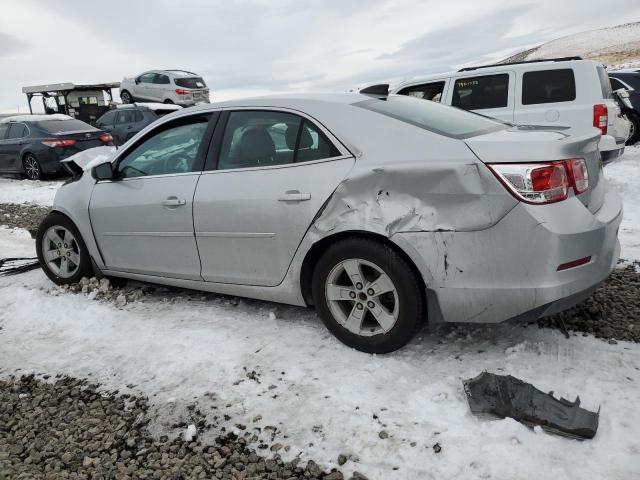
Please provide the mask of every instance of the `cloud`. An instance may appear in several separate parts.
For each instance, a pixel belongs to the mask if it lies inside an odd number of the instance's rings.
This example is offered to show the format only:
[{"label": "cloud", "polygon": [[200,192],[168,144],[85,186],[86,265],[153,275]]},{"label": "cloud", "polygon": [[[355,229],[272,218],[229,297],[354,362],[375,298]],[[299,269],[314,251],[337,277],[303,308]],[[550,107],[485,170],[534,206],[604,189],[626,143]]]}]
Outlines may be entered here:
[{"label": "cloud", "polygon": [[17,38],[12,35],[0,32],[0,57],[4,57],[26,50],[28,46],[26,43]]}]

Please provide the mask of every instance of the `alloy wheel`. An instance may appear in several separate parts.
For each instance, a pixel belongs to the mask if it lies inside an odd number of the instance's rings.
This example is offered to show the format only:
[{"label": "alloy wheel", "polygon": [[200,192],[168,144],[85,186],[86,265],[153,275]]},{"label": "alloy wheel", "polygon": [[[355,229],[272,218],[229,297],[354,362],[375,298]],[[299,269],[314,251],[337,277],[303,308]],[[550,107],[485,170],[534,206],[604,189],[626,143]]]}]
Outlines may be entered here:
[{"label": "alloy wheel", "polygon": [[25,159],[24,164],[26,174],[29,179],[36,180],[40,179],[41,173],[39,164],[36,158],[29,154]]},{"label": "alloy wheel", "polygon": [[398,321],[399,311],[399,298],[397,289],[390,277],[383,269],[371,262],[361,259],[347,259],[337,264],[331,271],[327,277],[325,285],[325,297],[329,308],[335,320],[350,332],[362,336],[371,336],[385,333],[390,331]]},{"label": "alloy wheel", "polygon": [[66,228],[58,225],[50,227],[45,233],[42,239],[42,253],[49,269],[57,276],[63,278],[71,278],[78,270],[80,266],[80,249],[77,241],[73,234]]}]

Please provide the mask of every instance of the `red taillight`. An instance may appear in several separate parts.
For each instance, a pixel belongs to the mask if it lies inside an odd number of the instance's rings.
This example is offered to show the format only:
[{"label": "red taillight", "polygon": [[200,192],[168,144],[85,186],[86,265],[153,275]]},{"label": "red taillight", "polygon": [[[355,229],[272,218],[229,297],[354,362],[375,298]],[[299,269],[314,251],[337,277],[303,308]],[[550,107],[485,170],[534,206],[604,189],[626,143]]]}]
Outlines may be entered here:
[{"label": "red taillight", "polygon": [[596,104],[593,108],[593,126],[601,130],[602,135],[606,135],[608,126],[608,110],[606,105],[602,104]]},{"label": "red taillight", "polygon": [[585,159],[571,159],[544,163],[517,163],[491,164],[487,165],[497,177],[517,199],[534,204],[546,204],[566,200],[570,188],[574,189],[575,194],[580,194],[588,189],[588,174]]},{"label": "red taillight", "polygon": [[575,193],[578,194],[585,192],[589,188],[588,171],[585,159],[572,159],[566,161],[567,168],[572,181]]},{"label": "red taillight", "polygon": [[181,95],[186,95],[190,93],[188,90],[180,89],[175,89],[176,94]]},{"label": "red taillight", "polygon": [[110,142],[114,139],[113,138],[111,134],[104,134],[99,137],[100,141],[104,142],[105,143]]},{"label": "red taillight", "polygon": [[72,146],[76,144],[76,140],[72,139],[47,139],[40,142],[48,147],[55,148],[61,148],[68,147]]}]

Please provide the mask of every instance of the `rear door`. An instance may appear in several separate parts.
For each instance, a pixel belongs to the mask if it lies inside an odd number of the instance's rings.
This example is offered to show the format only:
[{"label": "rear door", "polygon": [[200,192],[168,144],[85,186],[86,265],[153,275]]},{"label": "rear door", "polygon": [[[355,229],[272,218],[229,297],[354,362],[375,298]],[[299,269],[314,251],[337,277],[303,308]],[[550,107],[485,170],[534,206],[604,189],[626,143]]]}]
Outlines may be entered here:
[{"label": "rear door", "polygon": [[185,279],[200,280],[200,263],[193,228],[193,196],[201,171],[214,122],[218,113],[193,115],[174,120],[160,126],[126,149],[116,160],[117,179],[97,182],[93,190],[89,207],[91,222],[95,237],[108,270]]},{"label": "rear door", "polygon": [[165,98],[167,91],[170,90],[170,80],[168,76],[164,74],[156,74],[153,80],[153,83],[149,84],[148,89],[148,97],[152,100],[158,102],[163,102]]},{"label": "rear door", "polygon": [[19,164],[19,155],[26,142],[26,138],[29,134],[29,130],[26,124],[17,122],[11,123],[2,148],[4,157],[4,164],[6,169],[10,171],[17,171]]},{"label": "rear door", "polygon": [[514,118],[514,103],[515,73],[507,70],[483,74],[475,72],[454,79],[448,95],[446,103],[455,107],[476,112],[483,115],[496,118],[508,122],[512,122]]},{"label": "rear door", "polygon": [[208,160],[211,170],[203,172],[197,187],[194,202],[194,225],[202,266],[202,276],[205,281],[252,285],[274,286],[281,282],[302,239],[316,214],[338,185],[353,167],[355,159],[328,131],[319,127],[314,120],[286,110],[246,110],[225,111],[216,135],[216,148]]},{"label": "rear door", "polygon": [[9,169],[8,164],[8,151],[10,148],[7,143],[6,136],[7,136],[10,124],[8,123],[0,123],[0,171],[5,171]]},{"label": "rear door", "polygon": [[138,131],[142,128],[137,128],[139,123],[141,126],[142,113],[135,109],[131,108],[132,109],[120,109],[117,113],[115,123],[112,134],[116,145],[122,145]]},{"label": "rear door", "polygon": [[137,99],[150,100],[151,90],[151,86],[155,79],[156,74],[151,72],[150,73],[146,73],[139,76],[135,85],[134,97]]}]

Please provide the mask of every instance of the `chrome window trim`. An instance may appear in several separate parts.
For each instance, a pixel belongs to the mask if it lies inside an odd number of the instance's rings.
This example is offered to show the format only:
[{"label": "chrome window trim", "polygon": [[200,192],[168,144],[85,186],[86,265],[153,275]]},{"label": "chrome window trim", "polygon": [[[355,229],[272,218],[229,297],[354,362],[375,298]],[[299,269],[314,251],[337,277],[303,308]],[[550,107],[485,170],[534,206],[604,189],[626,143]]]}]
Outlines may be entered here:
[{"label": "chrome window trim", "polygon": [[201,175],[202,172],[198,171],[188,172],[165,174],[151,175],[134,177],[120,178],[113,180],[100,180],[96,182],[96,184],[107,183],[116,183],[148,179],[159,178],[173,177],[180,176],[197,175]]},{"label": "chrome window trim", "polygon": [[346,159],[352,159],[355,157],[351,155],[342,155],[338,156],[317,160],[301,162],[281,164],[276,165],[260,166],[249,167],[229,169],[223,169],[207,170],[200,173],[203,175],[228,173],[264,170],[270,170],[286,168],[301,167],[308,165],[323,163]]}]

